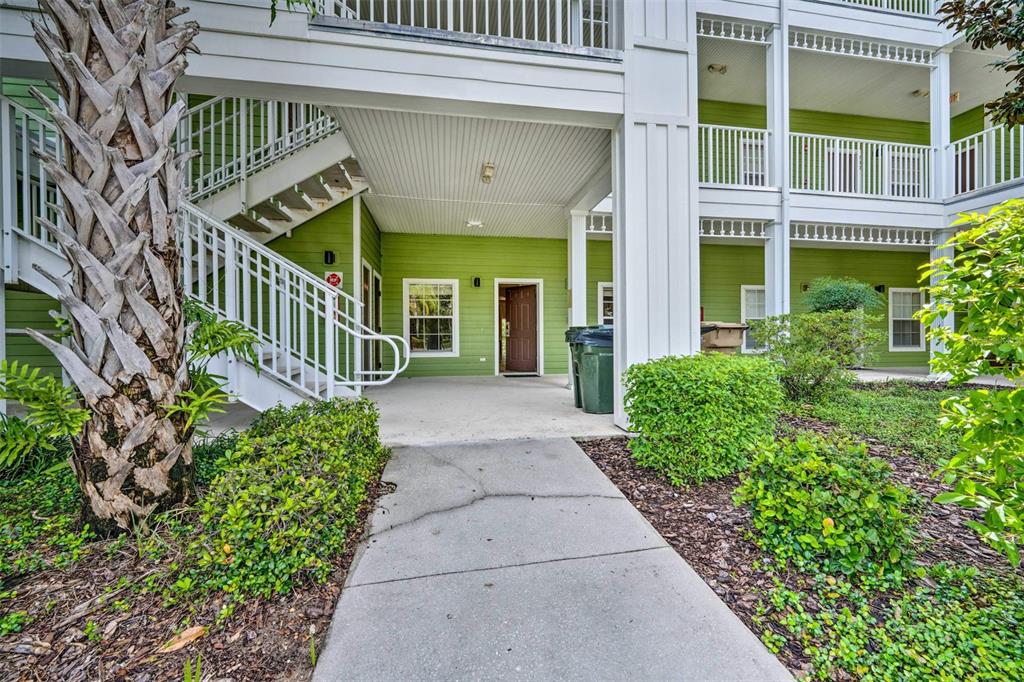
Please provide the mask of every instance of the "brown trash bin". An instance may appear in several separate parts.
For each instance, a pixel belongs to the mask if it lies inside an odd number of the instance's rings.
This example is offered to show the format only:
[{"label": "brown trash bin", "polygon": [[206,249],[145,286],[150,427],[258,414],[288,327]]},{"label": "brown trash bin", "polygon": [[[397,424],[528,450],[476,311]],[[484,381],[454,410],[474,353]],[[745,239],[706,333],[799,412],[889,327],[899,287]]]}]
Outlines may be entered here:
[{"label": "brown trash bin", "polygon": [[744,332],[748,329],[748,325],[741,323],[733,323],[714,321],[703,321],[701,325],[701,349],[706,352],[720,352],[726,354],[734,354],[743,344]]}]

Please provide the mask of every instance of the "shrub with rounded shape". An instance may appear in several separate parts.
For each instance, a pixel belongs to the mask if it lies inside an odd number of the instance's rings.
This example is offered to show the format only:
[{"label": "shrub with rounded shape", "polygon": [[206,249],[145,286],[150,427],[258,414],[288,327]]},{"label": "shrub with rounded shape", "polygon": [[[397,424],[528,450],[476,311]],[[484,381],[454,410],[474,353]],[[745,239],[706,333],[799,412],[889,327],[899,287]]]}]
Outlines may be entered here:
[{"label": "shrub with rounded shape", "polygon": [[882,297],[871,285],[853,278],[846,277],[836,278],[826,276],[813,280],[803,299],[811,312],[867,310],[878,308],[882,303]]},{"label": "shrub with rounded shape", "polygon": [[905,564],[910,543],[917,498],[910,489],[892,480],[890,466],[883,460],[868,455],[865,445],[827,439],[817,436],[801,435],[798,439],[766,444],[759,450],[734,493],[734,503],[751,507],[753,524],[759,532],[757,542],[764,549],[804,570],[876,573]]},{"label": "shrub with rounded shape", "polygon": [[774,363],[759,357],[711,354],[685,357],[669,357],[631,366],[624,375],[625,405],[631,428],[638,436],[629,443],[637,465],[655,470],[676,485],[698,483],[733,473],[743,466],[759,441],[772,435],[783,398]]}]

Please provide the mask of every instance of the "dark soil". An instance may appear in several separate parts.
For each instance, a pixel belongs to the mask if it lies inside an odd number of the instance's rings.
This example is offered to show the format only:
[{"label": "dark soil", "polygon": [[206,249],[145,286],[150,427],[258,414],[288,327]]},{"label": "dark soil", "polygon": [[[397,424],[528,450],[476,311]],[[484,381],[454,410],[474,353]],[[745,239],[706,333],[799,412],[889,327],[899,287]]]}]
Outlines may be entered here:
[{"label": "dark soil", "polygon": [[[16,586],[17,598],[4,604],[11,611],[28,611],[33,618],[23,631],[0,639],[0,680],[120,680],[143,682],[183,679],[185,662],[201,656],[203,680],[308,680],[312,673],[314,652],[319,653],[334,606],[346,578],[359,539],[377,498],[394,490],[393,484],[377,481],[358,513],[358,522],[352,527],[347,551],[335,561],[333,573],[325,584],[304,584],[283,597],[247,600],[219,627],[214,621],[224,602],[219,596],[202,603],[165,605],[159,595],[137,589],[160,570],[140,558],[132,540],[113,552],[109,542],[91,544],[88,555],[65,570],[49,570],[30,575]],[[205,634],[172,654],[157,651],[184,628],[203,624],[209,628]]]},{"label": "dark soil", "polygon": [[[759,599],[774,586],[772,576],[754,566],[769,562],[770,557],[749,539],[753,527],[748,509],[736,507],[732,501],[732,492],[738,484],[738,477],[732,476],[698,486],[676,488],[650,470],[637,468],[630,454],[626,437],[582,440],[578,443],[595,463],[730,608],[759,636],[761,631],[754,623]],[[933,475],[933,468],[867,438],[870,453],[891,462],[894,477],[919,493],[926,502],[917,530],[918,560],[927,564],[950,561],[1003,571],[1006,561],[978,540],[975,532],[964,524],[971,512],[955,507],[930,503],[932,497],[946,488]],[[809,658],[787,638],[787,644],[778,654],[781,661],[798,676],[810,668]],[[783,417],[783,426],[828,433],[832,427],[822,422],[807,418]],[[805,589],[804,577],[795,573],[779,576],[789,588]]]}]

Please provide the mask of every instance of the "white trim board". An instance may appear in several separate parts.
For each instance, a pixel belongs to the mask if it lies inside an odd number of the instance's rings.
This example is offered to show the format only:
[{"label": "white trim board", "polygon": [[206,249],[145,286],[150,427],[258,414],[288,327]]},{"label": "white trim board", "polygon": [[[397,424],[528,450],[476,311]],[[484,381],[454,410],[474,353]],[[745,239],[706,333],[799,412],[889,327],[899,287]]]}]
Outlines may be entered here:
[{"label": "white trim board", "polygon": [[460,323],[459,294],[459,279],[431,278],[403,278],[403,293],[402,297],[403,309],[403,334],[405,339],[409,341],[409,285],[414,284],[439,284],[452,286],[453,290],[452,308],[453,308],[452,351],[410,351],[410,358],[460,357],[459,331]]},{"label": "white trim board", "polygon": [[[603,303],[604,291],[609,288],[612,292],[613,301],[613,311],[614,313],[615,297],[614,286],[613,282],[605,281],[599,281],[597,284],[597,291],[596,310],[597,314],[596,319],[598,324],[604,324],[603,319]],[[614,314],[613,316],[613,324],[614,322]]]},{"label": "white trim board", "polygon": [[494,314],[493,334],[494,340],[494,376],[500,376],[500,320],[499,313],[500,285],[532,284],[537,286],[537,341],[538,345],[537,362],[537,376],[544,376],[544,330],[543,326],[544,320],[544,303],[543,292],[544,280],[535,278],[507,278],[495,277],[494,282],[493,310]]}]

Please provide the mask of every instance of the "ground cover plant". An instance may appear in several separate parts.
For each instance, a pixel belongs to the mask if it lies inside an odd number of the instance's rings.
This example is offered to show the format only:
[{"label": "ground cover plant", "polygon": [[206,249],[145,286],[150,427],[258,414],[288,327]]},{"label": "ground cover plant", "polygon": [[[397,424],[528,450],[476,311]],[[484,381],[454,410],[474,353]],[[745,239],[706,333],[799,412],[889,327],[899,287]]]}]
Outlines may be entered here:
[{"label": "ground cover plant", "polygon": [[760,447],[745,470],[696,484],[676,486],[659,471],[638,467],[625,438],[580,442],[595,462],[730,607],[799,678],[830,680],[965,680],[1018,679],[1024,674],[1024,589],[1020,573],[970,529],[980,511],[934,501],[950,488],[935,471],[959,442],[956,434],[940,431],[925,418],[905,424],[906,415],[920,409],[936,420],[943,401],[957,390],[933,385],[889,384],[878,386],[858,385],[823,395],[807,403],[787,403],[773,439]]},{"label": "ground cover plant", "polygon": [[873,439],[885,445],[903,450],[920,459],[937,463],[946,460],[956,452],[959,438],[955,432],[942,429],[939,423],[942,401],[961,392],[947,386],[921,382],[892,381],[845,386],[807,402],[791,404],[788,408],[792,413],[806,415],[831,424],[839,432],[852,439]]},{"label": "ground cover plant", "polygon": [[195,450],[198,492],[196,504],[153,516],[145,530],[107,540],[76,524],[81,496],[70,468],[63,465],[0,483],[0,665],[17,677],[70,680],[115,677],[126,679],[181,679],[185,662],[201,655],[204,674],[249,679],[276,679],[289,674],[308,675],[372,500],[385,489],[378,479],[388,453],[379,443],[376,407],[369,400],[337,400],[270,410],[247,431],[202,440]]}]

